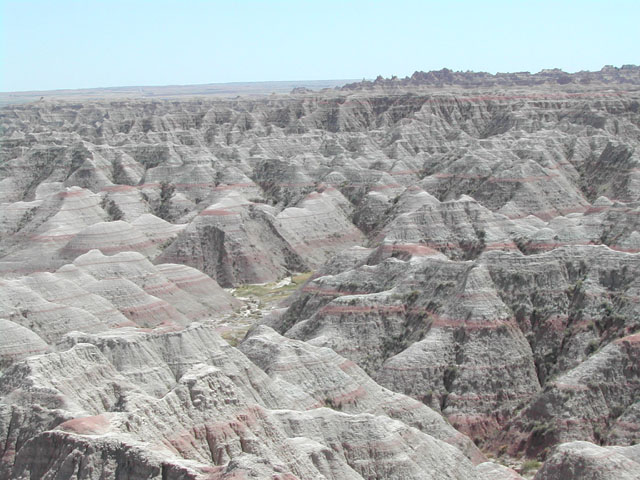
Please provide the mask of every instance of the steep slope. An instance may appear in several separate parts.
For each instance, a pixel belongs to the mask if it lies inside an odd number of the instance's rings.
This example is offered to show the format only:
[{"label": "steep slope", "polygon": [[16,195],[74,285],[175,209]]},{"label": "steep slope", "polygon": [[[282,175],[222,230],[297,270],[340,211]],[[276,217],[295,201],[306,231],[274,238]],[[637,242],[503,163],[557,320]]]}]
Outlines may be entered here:
[{"label": "steep slope", "polygon": [[[558,71],[491,75],[471,72],[418,72],[408,79],[378,79],[320,92],[302,91],[264,97],[200,98],[166,101],[133,98],[69,102],[49,100],[0,109],[0,328],[5,340],[0,347],[0,476],[23,478],[362,478],[519,478],[516,471],[485,460],[491,454],[524,473],[523,459],[548,459],[536,478],[607,477],[609,470],[634,475],[640,437],[638,368],[640,237],[640,68],[628,66],[571,74]],[[310,280],[265,317],[259,296],[238,299],[223,289],[258,283],[235,292],[265,290],[298,272],[312,272]],[[235,349],[217,336],[231,328],[244,333],[253,320],[257,323]]]},{"label": "steep slope", "polygon": [[[194,325],[180,332],[168,333],[115,332],[96,336],[70,335],[66,342],[70,349],[34,358],[16,365],[2,376],[0,387],[5,400],[1,426],[6,433],[2,469],[14,479],[55,474],[83,478],[93,472],[151,478],[228,478],[243,472],[248,475],[292,475],[298,478],[363,478],[373,470],[388,478],[483,478],[457,449],[390,417],[363,413],[343,413],[324,408],[295,383],[296,375],[274,380],[206,327]],[[436,425],[422,424],[423,430],[454,431],[433,413],[424,412]],[[41,414],[26,421],[36,404]],[[269,335],[274,344],[281,343],[274,331]],[[387,402],[372,398],[380,406]]]}]

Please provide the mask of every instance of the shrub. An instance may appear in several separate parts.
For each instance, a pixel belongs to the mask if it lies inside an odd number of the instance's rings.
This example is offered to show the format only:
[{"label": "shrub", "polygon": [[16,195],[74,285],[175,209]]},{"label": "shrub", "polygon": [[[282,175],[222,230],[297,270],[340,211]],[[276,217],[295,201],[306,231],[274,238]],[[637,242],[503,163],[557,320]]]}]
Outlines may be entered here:
[{"label": "shrub", "polygon": [[156,216],[168,221],[171,221],[170,214],[170,201],[175,191],[175,186],[165,181],[161,183],[160,199],[160,203],[157,208],[155,212]]},{"label": "shrub", "polygon": [[109,216],[110,221],[117,221],[122,219],[124,214],[118,206],[114,201],[105,197],[101,202],[101,207],[106,211]]},{"label": "shrub", "polygon": [[328,408],[339,411],[342,410],[342,404],[339,402],[334,401],[332,398],[327,397],[324,401],[325,406]]},{"label": "shrub", "polygon": [[593,339],[588,343],[588,344],[585,350],[586,355],[590,355],[596,351],[597,351],[599,346],[599,342],[597,340]]},{"label": "shrub", "polygon": [[406,299],[407,303],[412,304],[418,299],[420,292],[416,290],[414,290],[410,292]]},{"label": "shrub", "polygon": [[532,471],[536,471],[540,468],[541,464],[539,461],[535,460],[526,460],[523,464],[521,468],[521,473],[526,473]]},{"label": "shrub", "polygon": [[452,385],[456,378],[458,374],[458,368],[454,365],[450,365],[445,369],[443,379],[444,386],[447,391],[450,391]]},{"label": "shrub", "polygon": [[19,231],[25,227],[33,218],[37,209],[37,207],[33,207],[25,212],[18,223],[17,227],[16,228],[16,232]]}]

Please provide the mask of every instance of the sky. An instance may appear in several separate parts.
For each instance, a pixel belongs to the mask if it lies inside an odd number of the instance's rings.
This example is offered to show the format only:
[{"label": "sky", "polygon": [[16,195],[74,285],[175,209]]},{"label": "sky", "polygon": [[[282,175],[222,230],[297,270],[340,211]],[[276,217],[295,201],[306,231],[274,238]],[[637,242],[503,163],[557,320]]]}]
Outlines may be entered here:
[{"label": "sky", "polygon": [[415,70],[470,70],[491,72],[524,71],[536,72],[545,68],[561,68],[567,71],[598,70],[605,65],[640,64],[640,1],[457,0],[443,1],[282,0],[278,1],[130,0],[126,1],[0,0],[0,92],[122,86],[180,85],[214,83],[287,80],[355,79],[411,75]]}]

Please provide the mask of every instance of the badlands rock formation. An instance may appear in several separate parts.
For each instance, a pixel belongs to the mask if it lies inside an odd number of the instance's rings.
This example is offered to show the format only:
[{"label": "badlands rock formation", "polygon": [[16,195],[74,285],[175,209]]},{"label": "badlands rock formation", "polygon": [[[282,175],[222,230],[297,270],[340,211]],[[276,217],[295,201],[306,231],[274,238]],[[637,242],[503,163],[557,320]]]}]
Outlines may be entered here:
[{"label": "badlands rock formation", "polygon": [[[627,66],[569,75],[560,71],[492,75],[468,72],[419,72],[405,79],[381,79],[318,92],[298,88],[289,95],[168,100],[43,101],[5,107],[0,112],[0,478],[24,479],[237,479],[241,478],[318,479],[516,479],[531,475],[541,461],[535,479],[638,478],[640,417],[640,67]],[[232,296],[234,286],[277,282],[295,273],[313,271],[311,278],[278,308],[258,319],[238,345],[219,336],[240,319],[243,299]]]}]

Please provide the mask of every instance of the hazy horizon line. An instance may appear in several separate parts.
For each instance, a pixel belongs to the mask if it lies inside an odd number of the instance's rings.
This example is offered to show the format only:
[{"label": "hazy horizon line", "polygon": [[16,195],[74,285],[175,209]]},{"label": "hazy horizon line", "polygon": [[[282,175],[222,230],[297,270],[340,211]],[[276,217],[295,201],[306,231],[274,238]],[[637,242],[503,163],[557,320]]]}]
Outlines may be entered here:
[{"label": "hazy horizon line", "polygon": [[[72,87],[49,89],[38,89],[20,90],[0,91],[0,94],[15,94],[40,93],[66,92],[92,90],[104,90],[146,88],[179,88],[221,85],[235,85],[293,83],[334,82],[372,81],[376,78],[363,76],[364,77],[342,78],[288,79],[278,80],[243,80],[223,82],[189,83],[150,84],[138,85],[133,84],[127,85],[90,86],[80,87]],[[473,70],[474,69],[460,70],[456,70],[444,67],[438,70],[414,70],[414,72],[437,72],[445,70],[458,73],[486,73],[492,75],[522,73],[528,73],[533,75],[547,71],[558,70],[568,74],[588,72],[596,72],[608,67],[619,68],[637,65],[631,63],[618,66],[611,64],[605,64],[598,70],[580,69],[582,70],[564,70],[559,67],[554,67],[544,68],[532,73],[531,70],[505,71]],[[412,75],[406,75],[403,77],[396,75],[390,76],[383,76],[383,78],[408,78]]]}]

